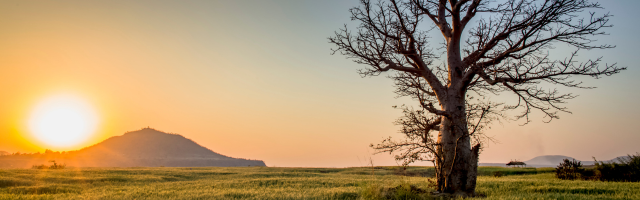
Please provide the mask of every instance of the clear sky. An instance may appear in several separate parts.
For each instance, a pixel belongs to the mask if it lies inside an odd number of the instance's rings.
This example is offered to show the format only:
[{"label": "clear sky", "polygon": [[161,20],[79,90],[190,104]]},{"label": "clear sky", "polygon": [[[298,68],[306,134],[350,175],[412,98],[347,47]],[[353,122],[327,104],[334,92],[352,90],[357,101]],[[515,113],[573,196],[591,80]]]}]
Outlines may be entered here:
[{"label": "clear sky", "polygon": [[[331,55],[327,37],[346,23],[350,23],[348,9],[356,5],[358,1],[153,1],[0,1],[0,146],[0,150],[12,152],[34,152],[49,149],[56,151],[75,150],[110,137],[149,126],[162,131],[181,134],[219,153],[234,157],[264,160],[268,166],[346,167],[367,165],[370,158],[375,165],[397,165],[390,155],[373,155],[369,145],[389,136],[401,138],[397,127],[391,123],[402,113],[391,106],[407,103],[411,100],[394,98],[392,82],[385,77],[361,78],[355,71],[366,66],[358,65],[340,55]],[[506,162],[512,159],[526,160],[541,155],[565,155],[588,161],[593,156],[603,160],[640,151],[640,109],[637,105],[640,89],[640,72],[636,63],[640,13],[635,11],[640,1],[601,1],[605,9],[597,12],[611,12],[613,27],[606,30],[611,35],[598,38],[600,43],[618,45],[615,49],[580,52],[580,60],[604,56],[604,61],[629,68],[621,74],[596,80],[583,79],[587,85],[599,87],[592,90],[559,89],[581,95],[567,104],[573,114],[560,114],[561,119],[545,124],[537,113],[531,124],[521,127],[517,121],[494,125],[487,133],[498,141],[486,145],[479,162]],[[82,142],[62,146],[45,143],[29,127],[38,106],[58,96],[70,96],[83,102],[96,116],[96,128]],[[553,55],[568,55],[571,49],[559,44]]]}]

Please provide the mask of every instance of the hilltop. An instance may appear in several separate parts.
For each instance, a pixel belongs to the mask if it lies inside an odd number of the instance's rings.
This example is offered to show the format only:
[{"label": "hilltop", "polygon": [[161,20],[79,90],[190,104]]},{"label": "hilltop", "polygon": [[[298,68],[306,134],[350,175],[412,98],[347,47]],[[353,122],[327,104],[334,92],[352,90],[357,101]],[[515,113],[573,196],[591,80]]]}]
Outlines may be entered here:
[{"label": "hilltop", "polygon": [[217,153],[199,145],[193,141],[178,134],[165,133],[151,128],[145,128],[138,131],[128,132],[121,136],[115,136],[107,139],[95,145],[78,150],[76,154],[84,156],[107,155],[123,156],[125,157],[139,159],[143,158],[147,159],[156,158],[201,158],[224,159],[230,159],[232,158]]},{"label": "hilltop", "polygon": [[[571,157],[562,155],[546,155],[542,156],[538,156],[526,161],[523,161],[528,165],[543,165],[547,166],[547,165],[555,167],[565,159],[573,160],[575,158]],[[580,161],[584,164],[588,164],[583,161]],[[592,160],[589,164],[593,164]]]},{"label": "hilltop", "polygon": [[266,166],[263,161],[235,158],[219,154],[198,144],[192,140],[188,139],[181,135],[162,132],[151,128],[145,128],[140,130],[125,133],[124,135],[111,137],[97,144],[79,150],[64,153],[52,152],[41,154],[14,156],[6,156],[0,157],[1,162],[0,167],[20,168],[27,167],[37,164],[43,164],[50,160],[55,160],[59,163],[65,163],[69,166],[80,167],[156,167],[160,166],[175,167],[194,167],[217,166],[231,167],[234,166]]}]

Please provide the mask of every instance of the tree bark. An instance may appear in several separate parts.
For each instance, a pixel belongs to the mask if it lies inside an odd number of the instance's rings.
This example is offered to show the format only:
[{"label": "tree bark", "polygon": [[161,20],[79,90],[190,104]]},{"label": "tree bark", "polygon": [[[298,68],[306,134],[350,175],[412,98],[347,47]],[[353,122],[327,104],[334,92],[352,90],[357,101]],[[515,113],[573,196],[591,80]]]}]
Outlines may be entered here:
[{"label": "tree bark", "polygon": [[438,189],[441,192],[453,194],[457,196],[474,196],[477,176],[478,157],[480,144],[471,148],[471,141],[467,126],[464,102],[464,95],[461,97],[452,97],[456,100],[446,102],[443,108],[451,113],[451,119],[443,116],[438,139],[438,143],[441,144],[439,151],[442,158],[438,164],[440,168],[440,173],[437,173]]},{"label": "tree bark", "polygon": [[480,146],[478,145],[471,147],[471,140],[467,123],[466,107],[465,100],[466,89],[463,85],[462,80],[462,73],[464,66],[460,54],[460,36],[457,34],[448,41],[447,52],[447,62],[449,69],[449,82],[448,89],[441,104],[441,109],[449,113],[449,117],[443,115],[438,138],[439,152],[442,157],[439,164],[441,169],[437,176],[439,191],[465,197],[475,195],[475,191],[477,175],[477,166]]}]

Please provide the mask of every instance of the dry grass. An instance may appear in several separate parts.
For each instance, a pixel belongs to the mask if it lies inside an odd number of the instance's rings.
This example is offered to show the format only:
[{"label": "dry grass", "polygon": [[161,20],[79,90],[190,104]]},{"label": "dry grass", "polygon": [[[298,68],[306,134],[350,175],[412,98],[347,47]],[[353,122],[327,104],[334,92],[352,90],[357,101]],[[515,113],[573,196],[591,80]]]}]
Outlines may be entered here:
[{"label": "dry grass", "polygon": [[[429,195],[411,193],[406,191],[430,191],[428,178],[419,176],[429,174],[431,168],[421,167],[411,167],[405,172],[396,167],[356,168],[278,168],[256,167],[221,168],[165,168],[71,168],[52,170],[20,169],[0,170],[0,199],[368,199],[392,197],[402,199],[430,199]],[[514,169],[494,167],[481,167],[477,191],[488,196],[481,199],[640,199],[640,183],[618,183],[587,181],[568,181],[555,179],[546,169]],[[502,171],[505,176],[493,177],[494,171]]]}]

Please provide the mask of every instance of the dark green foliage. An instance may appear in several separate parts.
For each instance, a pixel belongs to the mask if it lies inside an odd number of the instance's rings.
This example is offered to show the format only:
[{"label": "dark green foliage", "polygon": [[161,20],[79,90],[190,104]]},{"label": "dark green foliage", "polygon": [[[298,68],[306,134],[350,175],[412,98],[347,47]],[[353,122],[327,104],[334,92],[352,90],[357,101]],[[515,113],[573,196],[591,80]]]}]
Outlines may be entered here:
[{"label": "dark green foliage", "polygon": [[558,165],[555,171],[556,173],[556,177],[560,179],[567,180],[574,180],[579,179],[581,178],[581,174],[584,170],[580,161],[574,160],[564,159],[563,162]]},{"label": "dark green foliage", "polygon": [[581,175],[581,179],[586,180],[597,180],[598,178],[598,170],[594,168],[583,168],[580,173]]},{"label": "dark green foliage", "polygon": [[595,175],[596,179],[603,181],[615,181],[636,182],[640,181],[640,153],[635,155],[629,155],[626,157],[618,158],[616,162],[607,163],[600,161],[601,162],[596,161],[595,168],[597,171]]},{"label": "dark green foliage", "polygon": [[583,168],[580,162],[575,160],[571,161],[564,159],[556,169],[556,177],[565,180],[574,180],[578,179],[587,180],[613,181],[622,182],[636,182],[640,181],[640,154],[628,155],[627,157],[623,157],[611,162],[599,162],[596,160],[594,168],[589,168],[587,169]]}]

